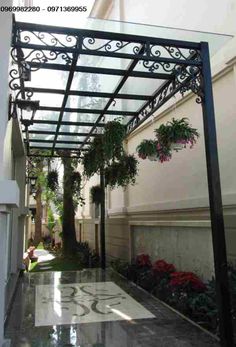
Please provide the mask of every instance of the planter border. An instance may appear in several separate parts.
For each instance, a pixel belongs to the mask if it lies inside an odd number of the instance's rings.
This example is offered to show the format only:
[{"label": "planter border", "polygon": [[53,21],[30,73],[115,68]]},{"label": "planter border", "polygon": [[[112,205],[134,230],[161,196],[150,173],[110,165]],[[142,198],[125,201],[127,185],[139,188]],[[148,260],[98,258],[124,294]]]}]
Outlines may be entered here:
[{"label": "planter border", "polygon": [[195,322],[186,316],[182,313],[166,303],[146,290],[138,285],[136,283],[129,280],[124,276],[115,270],[114,268],[110,267],[109,269],[113,272],[118,275],[123,279],[124,279],[129,282],[129,284],[133,286],[138,288],[140,290],[149,295],[155,300],[162,304],[169,309],[175,313],[179,316],[193,325],[197,327],[204,332],[213,338],[217,341],[220,342],[220,338],[216,335],[212,333]]}]

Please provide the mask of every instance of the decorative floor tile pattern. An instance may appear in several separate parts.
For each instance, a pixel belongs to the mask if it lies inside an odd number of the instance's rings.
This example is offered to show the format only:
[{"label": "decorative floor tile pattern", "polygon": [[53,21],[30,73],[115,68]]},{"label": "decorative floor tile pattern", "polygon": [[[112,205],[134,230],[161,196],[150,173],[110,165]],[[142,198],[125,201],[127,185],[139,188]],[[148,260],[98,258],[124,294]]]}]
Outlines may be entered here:
[{"label": "decorative floor tile pattern", "polygon": [[36,285],[36,292],[35,326],[42,326],[55,325],[99,322],[121,320],[126,320],[130,321],[134,319],[154,318],[156,317],[113,282],[96,282],[94,283],[85,283],[81,284],[75,283],[69,284],[47,285]]},{"label": "decorative floor tile pattern", "polygon": [[[158,347],[220,347],[217,340],[181,317],[157,300],[111,271],[103,271],[98,269],[73,272],[42,272],[25,274],[19,282],[12,309],[7,321],[5,334],[7,339],[11,339],[11,347]],[[71,296],[74,292],[70,288],[76,284],[76,291],[82,287],[92,293],[91,297],[94,301],[95,290],[94,284],[98,283],[97,288],[101,289],[100,282],[106,282],[106,286],[115,296],[118,292],[126,297],[118,309],[123,312],[124,307],[128,310],[128,302],[135,302],[135,306],[131,306],[133,315],[146,312],[153,314],[155,318],[147,318],[127,320],[114,320],[85,323],[81,324],[72,320],[71,324],[56,325],[54,321],[51,325],[35,326],[35,321],[44,318],[38,315],[38,307],[35,309],[36,295],[40,294],[41,298],[37,305],[46,306],[44,310],[45,320],[49,319],[50,309],[54,304],[49,302],[45,304],[41,303],[42,297],[51,298],[48,288],[61,288],[62,296],[55,305],[53,313],[53,319],[62,312],[63,318],[67,310],[61,308],[71,302]],[[91,302],[85,301],[91,312]],[[103,309],[102,305],[96,304],[99,310]],[[113,299],[107,305],[116,303]],[[77,313],[81,314],[83,310],[79,308]],[[38,285],[44,292],[40,289],[35,290]],[[110,306],[117,309],[118,306]]]}]

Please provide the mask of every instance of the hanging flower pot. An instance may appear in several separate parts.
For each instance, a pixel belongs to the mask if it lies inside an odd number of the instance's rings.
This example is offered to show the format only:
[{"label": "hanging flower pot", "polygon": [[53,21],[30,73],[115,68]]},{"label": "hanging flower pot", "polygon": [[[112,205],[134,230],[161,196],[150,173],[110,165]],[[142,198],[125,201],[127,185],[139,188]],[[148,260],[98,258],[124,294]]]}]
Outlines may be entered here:
[{"label": "hanging flower pot", "polygon": [[156,136],[158,141],[162,146],[169,147],[173,150],[177,151],[183,149],[188,143],[191,149],[199,136],[199,134],[196,129],[191,127],[188,122],[187,118],[177,119],[172,118],[172,121],[165,123],[167,124],[162,124],[159,128],[155,130]]},{"label": "hanging flower pot", "polygon": [[152,154],[154,155],[149,155],[148,158],[150,161],[158,161],[158,157],[157,154]]},{"label": "hanging flower pot", "polygon": [[133,155],[128,155],[124,154],[120,159],[119,161],[115,161],[109,164],[105,169],[105,186],[109,185],[112,189],[116,187],[125,187],[130,184],[134,184],[138,169],[137,168],[138,161],[137,160]]},{"label": "hanging flower pot", "polygon": [[56,170],[52,170],[48,173],[47,178],[47,184],[48,188],[52,190],[52,191],[56,191],[58,187],[58,172]]},{"label": "hanging flower pot", "polygon": [[171,143],[171,146],[170,146],[172,150],[174,150],[178,152],[178,151],[183,149],[184,148],[184,144],[182,143],[176,142]]},{"label": "hanging flower pot", "polygon": [[138,155],[141,159],[145,159],[147,158],[150,160],[157,160],[157,145],[156,141],[152,140],[144,140],[138,145],[137,149]]},{"label": "hanging flower pot", "polygon": [[91,187],[90,192],[90,194],[92,203],[95,203],[97,205],[101,204],[103,195],[103,193],[102,189],[100,185],[98,185]]}]

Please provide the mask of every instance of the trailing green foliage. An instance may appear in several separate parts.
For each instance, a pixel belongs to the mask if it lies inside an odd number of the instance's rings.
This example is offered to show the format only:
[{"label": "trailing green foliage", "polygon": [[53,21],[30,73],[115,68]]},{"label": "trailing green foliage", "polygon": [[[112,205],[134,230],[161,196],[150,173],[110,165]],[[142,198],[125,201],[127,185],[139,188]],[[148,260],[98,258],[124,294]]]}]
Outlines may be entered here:
[{"label": "trailing green foliage", "polygon": [[178,143],[186,144],[190,143],[192,147],[193,145],[196,141],[196,140],[199,136],[197,129],[193,128],[190,126],[187,118],[176,119],[172,118],[173,119],[165,124],[163,124],[157,129],[155,131],[156,136],[159,143],[164,146],[170,146],[171,143]]},{"label": "trailing green foliage", "polygon": [[156,155],[157,151],[157,142],[153,140],[149,140],[145,139],[137,146],[137,151],[140,158],[145,159],[150,156]]},{"label": "trailing green foliage", "polygon": [[99,205],[101,202],[103,194],[102,189],[100,185],[95,185],[97,186],[92,186],[90,190],[90,194],[92,203],[96,203],[94,204]]},{"label": "trailing green foliage", "polygon": [[138,162],[134,156],[125,154],[123,143],[125,136],[125,126],[117,120],[106,123],[104,130],[104,133],[96,137],[90,145],[88,150],[85,154],[82,163],[84,167],[84,174],[89,178],[93,175],[99,173],[102,167],[105,174],[105,184],[110,186],[112,188],[120,186],[125,187],[129,184],[134,184],[137,173],[137,168]]},{"label": "trailing green foliage", "polygon": [[50,232],[51,233],[52,233],[56,224],[56,222],[54,216],[54,215],[51,208],[49,206],[48,211],[48,221],[47,226]]},{"label": "trailing green foliage", "polygon": [[111,160],[110,159],[114,160],[116,158],[120,159],[119,158],[123,153],[123,143],[125,136],[126,133],[125,126],[118,121],[119,120],[115,120],[107,123],[104,128],[103,142],[104,152],[104,156],[107,161]]},{"label": "trailing green foliage", "polygon": [[47,186],[51,191],[55,192],[58,188],[58,172],[55,170],[50,170],[52,171],[48,172],[47,179]]},{"label": "trailing green foliage", "polygon": [[177,151],[183,147],[185,148],[189,144],[191,149],[196,142],[199,135],[196,129],[190,126],[187,118],[176,119],[172,118],[172,120],[166,123],[161,125],[155,131],[156,140],[149,140],[145,139],[138,145],[136,149],[140,158],[143,159],[157,160],[162,163],[171,159],[172,155],[172,150]]},{"label": "trailing green foliage", "polygon": [[104,165],[104,153],[103,140],[102,136],[96,136],[94,140],[90,145],[88,150],[84,155],[82,162],[84,169],[84,174],[89,178],[94,175],[94,174],[99,172],[101,165]]},{"label": "trailing green foliage", "polygon": [[138,162],[136,158],[132,155],[123,155],[120,159],[119,161],[115,161],[113,162],[105,168],[105,186],[109,185],[112,189],[120,186],[125,187],[129,184],[134,184],[135,182],[135,178],[137,174],[137,166]]}]

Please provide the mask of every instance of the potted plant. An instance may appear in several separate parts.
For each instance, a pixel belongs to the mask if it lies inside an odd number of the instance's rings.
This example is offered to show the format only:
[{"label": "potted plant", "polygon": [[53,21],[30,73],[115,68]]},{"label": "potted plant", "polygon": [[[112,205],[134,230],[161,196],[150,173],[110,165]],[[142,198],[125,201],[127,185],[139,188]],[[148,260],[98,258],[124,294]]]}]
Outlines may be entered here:
[{"label": "potted plant", "polygon": [[165,161],[169,161],[171,157],[171,152],[170,148],[162,145],[157,141],[153,140],[143,140],[139,145],[137,148],[139,158],[145,159],[147,158],[152,161],[159,161],[162,163]]},{"label": "potted plant", "polygon": [[101,166],[104,162],[103,145],[103,140],[102,136],[97,136],[92,143],[90,143],[88,150],[84,155],[82,162],[82,163],[84,167],[84,171],[85,175],[89,178],[99,171],[99,170]]},{"label": "potted plant", "polygon": [[137,174],[137,166],[138,162],[136,158],[132,155],[126,155],[126,154],[121,157],[119,161],[115,161],[109,164],[105,169],[105,182],[106,186],[109,185],[112,189],[117,186],[117,187],[120,186],[125,187],[129,184],[134,184],[135,182],[135,178]]},{"label": "potted plant", "polygon": [[155,130],[156,137],[161,146],[169,148],[177,151],[189,144],[191,149],[196,142],[196,141],[199,136],[199,134],[196,129],[190,126],[187,118],[176,119],[172,118],[172,121],[165,123],[167,124],[162,124],[159,128]]},{"label": "potted plant", "polygon": [[103,140],[104,150],[104,156],[107,160],[114,159],[114,157],[119,158],[123,153],[123,146],[122,144],[125,137],[126,131],[125,126],[118,120],[107,122],[104,128]]},{"label": "potted plant", "polygon": [[138,146],[137,149],[138,155],[141,159],[145,159],[148,157],[149,160],[158,160],[157,155],[157,142],[153,140],[148,140],[144,139]]},{"label": "potted plant", "polygon": [[52,170],[48,173],[47,178],[47,185],[50,190],[55,191],[58,187],[58,172],[56,170]]},{"label": "potted plant", "polygon": [[92,203],[96,203],[94,204],[99,205],[101,203],[102,197],[102,190],[100,185],[95,185],[97,186],[92,186],[90,190],[90,194]]}]

